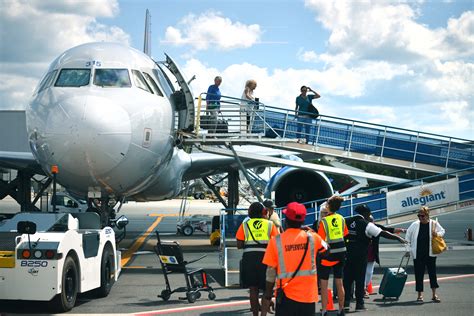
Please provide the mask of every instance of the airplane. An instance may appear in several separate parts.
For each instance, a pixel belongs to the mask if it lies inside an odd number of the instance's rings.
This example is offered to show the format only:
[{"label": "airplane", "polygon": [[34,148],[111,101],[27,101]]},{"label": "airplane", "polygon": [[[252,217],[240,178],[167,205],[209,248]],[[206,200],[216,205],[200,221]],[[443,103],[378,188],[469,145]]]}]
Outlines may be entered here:
[{"label": "airplane", "polygon": [[[27,135],[31,153],[0,152],[0,167],[21,169],[29,168],[55,179],[73,195],[88,201],[89,210],[98,211],[105,225],[114,215],[115,205],[126,200],[145,201],[157,201],[172,198],[178,195],[182,189],[182,182],[219,173],[238,171],[239,166],[233,157],[201,152],[187,152],[181,145],[182,133],[194,131],[195,107],[192,91],[179,68],[170,56],[165,54],[165,61],[157,62],[151,58],[149,46],[149,14],[147,9],[144,52],[118,43],[97,42],[83,44],[72,48],[59,55],[51,64],[35,90],[25,110]],[[334,192],[331,183],[324,173],[312,170],[288,168],[271,181],[269,192],[277,191],[286,197],[278,199],[280,207],[292,200],[306,201],[321,199],[329,196]],[[243,157],[242,161],[246,167],[261,167],[264,163]],[[283,157],[288,154],[281,151],[269,150],[268,155]],[[53,174],[52,167],[59,169]]]}]

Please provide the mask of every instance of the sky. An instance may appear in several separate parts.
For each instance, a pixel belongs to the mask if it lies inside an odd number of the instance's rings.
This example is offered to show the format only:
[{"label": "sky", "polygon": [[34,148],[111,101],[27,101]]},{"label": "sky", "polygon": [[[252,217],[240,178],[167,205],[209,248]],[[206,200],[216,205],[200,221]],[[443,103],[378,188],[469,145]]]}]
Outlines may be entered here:
[{"label": "sky", "polygon": [[314,103],[321,114],[466,139],[474,140],[474,0],[379,0],[375,1],[349,0],[214,0],[0,0],[0,109],[23,109],[28,102],[36,85],[54,58],[69,48],[86,42],[101,41],[120,42],[142,50],[143,42],[145,9],[149,9],[152,17],[152,55],[155,60],[163,60],[165,52],[174,58],[187,78],[197,75],[191,85],[195,95],[206,91],[216,75],[223,76],[221,91],[226,96],[240,97],[246,80],[255,79],[258,85],[255,94],[266,105],[294,109],[300,86],[308,85],[322,96]]}]

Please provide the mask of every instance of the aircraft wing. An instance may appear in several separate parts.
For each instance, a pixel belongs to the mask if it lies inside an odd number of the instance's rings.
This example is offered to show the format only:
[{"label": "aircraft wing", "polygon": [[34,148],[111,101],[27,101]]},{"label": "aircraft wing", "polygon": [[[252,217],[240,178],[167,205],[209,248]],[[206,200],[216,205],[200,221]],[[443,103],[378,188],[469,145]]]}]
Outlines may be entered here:
[{"label": "aircraft wing", "polygon": [[[191,165],[185,172],[183,176],[183,180],[190,180],[212,175],[224,173],[231,169],[238,169],[239,167],[237,160],[232,156],[203,152],[194,152],[190,154],[191,158]],[[261,156],[284,158],[289,159],[290,155],[295,155],[298,153],[282,150],[278,150],[257,146],[234,146],[235,150],[240,152],[253,153],[258,152]],[[247,168],[253,168],[263,166],[273,165],[273,163],[248,158],[240,157],[242,164]]]},{"label": "aircraft wing", "polygon": [[45,174],[42,170],[40,165],[36,161],[32,153],[30,152],[22,152],[4,151],[0,151],[0,167],[8,169],[25,170],[31,171],[36,174]]},{"label": "aircraft wing", "polygon": [[34,158],[29,145],[27,135],[25,111],[19,110],[0,110],[0,134],[2,138],[0,142],[0,168],[23,170],[27,169],[32,172],[38,174],[44,174],[40,166]]}]

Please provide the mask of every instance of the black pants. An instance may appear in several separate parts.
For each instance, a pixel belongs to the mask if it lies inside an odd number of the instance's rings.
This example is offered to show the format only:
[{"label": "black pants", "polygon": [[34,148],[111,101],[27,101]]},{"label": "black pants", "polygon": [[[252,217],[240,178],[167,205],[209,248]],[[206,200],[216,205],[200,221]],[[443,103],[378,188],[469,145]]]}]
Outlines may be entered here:
[{"label": "black pants", "polygon": [[275,316],[315,316],[316,303],[308,303],[298,302],[290,299],[285,296],[280,304],[276,304]]},{"label": "black pants", "polygon": [[364,305],[365,285],[365,275],[367,263],[367,256],[362,252],[357,252],[350,254],[348,252],[347,260],[344,267],[344,275],[343,282],[345,293],[345,300],[346,304],[350,302],[352,290],[352,285],[355,281],[355,293],[357,305]]},{"label": "black pants", "polygon": [[436,265],[436,257],[425,257],[414,259],[414,266],[416,285],[416,292],[423,292],[423,282],[425,270],[425,266],[427,268],[430,282],[430,288],[438,288],[439,286],[437,282]]}]

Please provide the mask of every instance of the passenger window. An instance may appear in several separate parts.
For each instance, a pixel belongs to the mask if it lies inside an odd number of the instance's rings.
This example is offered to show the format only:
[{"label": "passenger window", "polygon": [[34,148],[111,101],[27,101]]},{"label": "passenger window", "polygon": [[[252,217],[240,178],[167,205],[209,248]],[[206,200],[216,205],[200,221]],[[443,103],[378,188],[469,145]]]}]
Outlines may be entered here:
[{"label": "passenger window", "polygon": [[50,86],[51,86],[53,80],[57,72],[57,70],[54,70],[54,71],[47,73],[41,82],[38,87],[39,87],[37,93],[38,93],[47,88]]},{"label": "passenger window", "polygon": [[105,87],[131,87],[131,83],[128,71],[127,69],[96,69],[95,71],[93,84],[98,86]]},{"label": "passenger window", "polygon": [[149,84],[153,90],[155,94],[160,95],[158,96],[163,96],[162,92],[161,91],[154,80],[148,73],[144,72],[143,73],[143,74]]},{"label": "passenger window", "polygon": [[153,93],[151,89],[144,78],[142,74],[137,70],[132,70],[132,75],[134,82],[135,86],[150,93]]},{"label": "passenger window", "polygon": [[79,87],[88,85],[90,81],[90,73],[91,73],[90,69],[62,69],[55,84],[56,87]]}]

